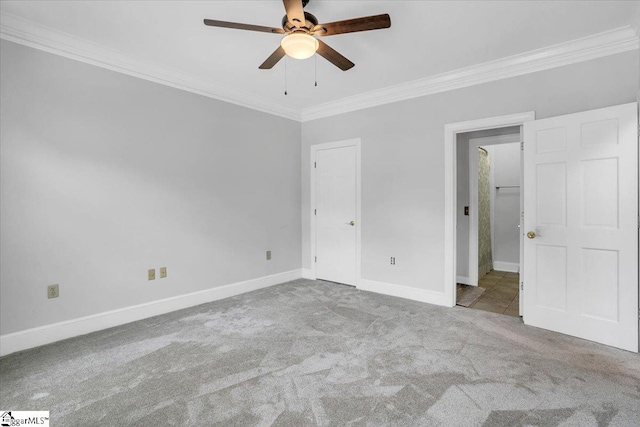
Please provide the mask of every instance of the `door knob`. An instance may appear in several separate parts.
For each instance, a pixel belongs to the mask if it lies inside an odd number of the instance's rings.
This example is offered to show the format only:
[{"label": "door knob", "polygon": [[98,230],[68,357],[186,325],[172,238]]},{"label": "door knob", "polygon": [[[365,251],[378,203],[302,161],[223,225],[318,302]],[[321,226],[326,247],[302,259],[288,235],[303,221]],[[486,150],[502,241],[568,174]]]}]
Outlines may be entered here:
[{"label": "door knob", "polygon": [[355,223],[353,220],[348,223],[348,224],[352,226],[356,225],[355,224]]},{"label": "door knob", "polygon": [[536,237],[536,233],[533,231],[528,231],[530,232],[526,232],[528,233],[526,234],[529,239],[532,239]]}]

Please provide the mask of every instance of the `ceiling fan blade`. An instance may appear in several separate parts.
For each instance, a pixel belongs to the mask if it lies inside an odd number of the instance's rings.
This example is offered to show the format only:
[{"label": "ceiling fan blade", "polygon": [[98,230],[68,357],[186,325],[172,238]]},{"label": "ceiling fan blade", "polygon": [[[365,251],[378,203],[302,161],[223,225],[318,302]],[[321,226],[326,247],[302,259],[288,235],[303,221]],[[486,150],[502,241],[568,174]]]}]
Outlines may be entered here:
[{"label": "ceiling fan blade", "polygon": [[204,24],[208,26],[220,27],[246,30],[264,32],[273,33],[284,34],[284,30],[279,28],[262,26],[255,25],[223,21],[207,19],[204,19]]},{"label": "ceiling fan blade", "polygon": [[304,13],[302,0],[283,0],[284,5],[286,12],[287,18],[289,23],[294,26],[299,28],[304,26],[306,21]]},{"label": "ceiling fan blade", "polygon": [[336,51],[321,40],[318,40],[319,46],[316,53],[320,55],[339,68],[344,71],[348,70],[354,66],[355,64]]},{"label": "ceiling fan blade", "polygon": [[329,23],[319,24],[315,26],[312,32],[317,35],[322,36],[329,36],[339,34],[373,30],[388,28],[392,25],[389,14],[380,14],[382,15],[377,15]]},{"label": "ceiling fan blade", "polygon": [[286,54],[284,50],[280,45],[264,62],[264,63],[259,66],[259,69],[270,69],[278,63],[285,55]]}]

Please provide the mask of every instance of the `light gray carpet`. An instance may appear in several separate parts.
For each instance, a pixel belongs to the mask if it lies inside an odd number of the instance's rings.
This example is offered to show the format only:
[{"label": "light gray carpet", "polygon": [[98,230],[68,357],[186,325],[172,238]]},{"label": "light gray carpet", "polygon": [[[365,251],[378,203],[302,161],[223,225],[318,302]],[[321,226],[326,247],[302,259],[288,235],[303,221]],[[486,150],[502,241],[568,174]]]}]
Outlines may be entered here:
[{"label": "light gray carpet", "polygon": [[0,408],[7,410],[51,410],[51,426],[151,426],[174,425],[190,426],[347,425],[454,426],[637,426],[640,419],[640,359],[638,355],[522,325],[520,319],[476,310],[439,307],[371,293],[328,283],[300,280],[0,358]]},{"label": "light gray carpet", "polygon": [[457,284],[456,297],[456,304],[465,307],[469,307],[481,297],[484,293],[486,289],[482,287],[478,286],[473,286],[461,284]]}]

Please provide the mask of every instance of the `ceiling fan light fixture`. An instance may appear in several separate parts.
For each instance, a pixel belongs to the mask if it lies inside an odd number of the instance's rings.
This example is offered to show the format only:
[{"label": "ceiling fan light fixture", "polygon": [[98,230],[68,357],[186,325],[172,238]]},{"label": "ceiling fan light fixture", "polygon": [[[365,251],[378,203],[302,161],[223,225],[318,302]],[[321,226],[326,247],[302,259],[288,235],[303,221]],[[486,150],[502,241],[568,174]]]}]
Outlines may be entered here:
[{"label": "ceiling fan light fixture", "polygon": [[293,33],[285,36],[281,41],[281,46],[287,55],[295,59],[306,59],[314,55],[319,45],[318,41],[311,35],[303,33]]}]

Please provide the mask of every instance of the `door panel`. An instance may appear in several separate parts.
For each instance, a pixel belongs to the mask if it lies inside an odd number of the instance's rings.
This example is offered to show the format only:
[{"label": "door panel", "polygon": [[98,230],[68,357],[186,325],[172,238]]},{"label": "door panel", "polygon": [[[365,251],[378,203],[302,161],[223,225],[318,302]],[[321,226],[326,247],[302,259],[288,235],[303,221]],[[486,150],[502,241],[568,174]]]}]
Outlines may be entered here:
[{"label": "door panel", "polygon": [[584,296],[584,305],[582,314],[596,319],[600,319],[615,322],[619,320],[618,312],[619,284],[618,275],[619,251],[582,248],[582,259],[583,273],[582,282],[584,286],[582,293]]},{"label": "door panel", "polygon": [[619,178],[618,169],[618,158],[606,158],[582,161],[582,177],[584,184],[584,195],[583,212],[584,226],[586,227],[618,229],[618,213],[619,199],[618,182]]},{"label": "door panel", "polygon": [[566,224],[566,207],[567,203],[566,194],[566,163],[539,163],[536,170],[537,210],[538,225],[543,226],[551,226],[564,227]]},{"label": "door panel", "polygon": [[537,280],[537,302],[538,306],[559,311],[566,311],[567,301],[567,248],[563,246],[537,245],[537,272],[536,276]]},{"label": "door panel", "polygon": [[638,351],[638,168],[637,107],[635,103],[524,123],[524,213],[525,232],[535,232],[535,237],[524,239],[524,317],[525,323],[633,351]]},{"label": "door panel", "polygon": [[338,148],[319,150],[316,155],[316,278],[352,285],[356,285],[356,147],[350,146]]}]

